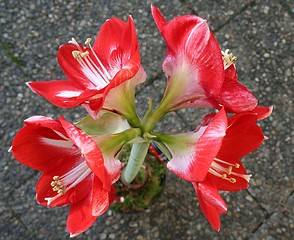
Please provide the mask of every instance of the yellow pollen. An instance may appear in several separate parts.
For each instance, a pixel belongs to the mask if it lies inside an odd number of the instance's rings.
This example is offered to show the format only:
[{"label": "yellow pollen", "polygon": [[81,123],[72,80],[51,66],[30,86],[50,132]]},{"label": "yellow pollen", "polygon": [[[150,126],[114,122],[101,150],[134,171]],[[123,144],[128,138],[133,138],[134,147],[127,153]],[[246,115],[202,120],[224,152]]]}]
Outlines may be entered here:
[{"label": "yellow pollen", "polygon": [[235,56],[231,53],[229,53],[229,49],[224,50],[226,51],[221,51],[224,63],[225,63],[225,67],[227,68],[228,67],[232,64],[237,60],[237,57]]},{"label": "yellow pollen", "polygon": [[228,175],[230,175],[232,173],[233,167],[231,166],[230,165],[227,169]]},{"label": "yellow pollen", "polygon": [[223,174],[221,175],[222,179],[229,181],[232,183],[236,183],[236,179],[234,178],[229,178],[228,179],[227,174]]},{"label": "yellow pollen", "polygon": [[89,52],[87,51],[83,52],[77,51],[79,50],[76,50],[72,51],[72,53],[73,57],[79,61],[83,60],[81,59],[89,55]]},{"label": "yellow pollen", "polygon": [[85,45],[89,45],[91,43],[92,39],[91,38],[87,38],[85,42]]},{"label": "yellow pollen", "polygon": [[81,61],[81,52],[76,50],[72,51],[72,53],[73,57],[79,61]]},{"label": "yellow pollen", "polygon": [[239,168],[240,166],[237,162],[235,165],[236,168]]},{"label": "yellow pollen", "polygon": [[228,180],[232,183],[236,183],[236,179],[235,178],[231,178]]},{"label": "yellow pollen", "polygon": [[86,51],[81,53],[81,57],[85,57],[89,55],[89,53],[90,52]]},{"label": "yellow pollen", "polygon": [[50,184],[52,186],[52,190],[55,191],[57,191],[59,195],[60,194],[64,194],[66,190],[66,185],[65,187],[61,181],[59,176],[55,176],[54,175],[53,180]]}]

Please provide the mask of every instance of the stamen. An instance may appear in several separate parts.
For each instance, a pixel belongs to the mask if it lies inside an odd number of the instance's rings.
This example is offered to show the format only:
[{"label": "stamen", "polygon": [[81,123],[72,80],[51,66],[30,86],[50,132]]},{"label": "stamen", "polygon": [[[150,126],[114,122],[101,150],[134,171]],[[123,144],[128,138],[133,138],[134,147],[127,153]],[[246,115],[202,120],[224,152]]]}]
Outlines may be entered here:
[{"label": "stamen", "polygon": [[[241,174],[233,171],[233,167],[238,168],[241,166],[237,163],[233,164],[222,160],[217,158],[215,158],[210,167],[209,172],[217,177],[219,177],[225,180],[227,180],[231,182],[232,183],[236,183],[237,181],[237,179],[232,177],[228,177],[228,175],[233,175],[244,179],[248,182],[249,182],[251,175]],[[217,162],[225,164],[230,165],[226,168],[219,164]]]},{"label": "stamen", "polygon": [[234,178],[229,178],[228,179],[227,174],[222,174],[222,179],[230,181],[231,183],[235,183],[236,181],[236,179]]},{"label": "stamen", "polygon": [[224,63],[224,68],[226,69],[234,63],[237,59],[238,58],[231,53],[229,53],[229,49],[224,50],[226,51],[221,51]]},{"label": "stamen", "polygon": [[72,53],[73,57],[79,61],[79,63],[82,59],[81,56],[81,52],[76,50],[72,51]]},{"label": "stamen", "polygon": [[[106,76],[105,80],[111,80],[112,78],[105,67],[104,66],[99,58],[93,49],[90,43],[91,43],[92,39],[91,38],[87,38],[85,42],[85,46],[86,44],[90,49],[98,63],[101,68],[103,73],[101,74]],[[109,84],[109,81],[108,82]]]},{"label": "stamen", "polygon": [[89,45],[91,43],[92,39],[91,38],[87,38],[85,42],[85,45]]},{"label": "stamen", "polygon": [[110,81],[112,78],[105,67],[104,66],[91,46],[91,38],[87,38],[85,42],[85,44],[89,47],[92,54],[98,62],[98,67],[97,64],[89,57],[89,52],[87,51],[83,51],[80,46],[74,38],[69,42],[76,45],[78,49],[73,51],[72,52],[73,57],[78,60],[81,66],[84,73],[93,84],[100,89],[103,88],[108,85]]},{"label": "stamen", "polygon": [[52,190],[55,191],[59,192],[57,193],[62,195],[64,194],[66,190],[66,185],[65,187],[61,181],[59,176],[55,176],[54,175],[53,180],[50,185],[52,186]]},{"label": "stamen", "polygon": [[217,158],[214,158],[214,162],[215,161],[226,164],[227,165],[232,166],[238,168],[241,166],[237,163],[233,164],[222,160]]},{"label": "stamen", "polygon": [[47,200],[47,205],[49,205],[55,200],[64,194],[69,190],[74,187],[87,177],[92,171],[91,170],[87,165],[85,161],[80,164],[65,174],[61,176],[55,176],[54,175],[53,180],[50,184],[52,188],[53,191],[57,192],[57,195],[53,197],[45,198],[46,202]]},{"label": "stamen", "polygon": [[253,176],[251,174],[247,175],[245,174],[241,174],[233,172],[232,171],[232,175],[234,175],[240,177],[244,179],[248,182],[251,180],[249,179]]}]

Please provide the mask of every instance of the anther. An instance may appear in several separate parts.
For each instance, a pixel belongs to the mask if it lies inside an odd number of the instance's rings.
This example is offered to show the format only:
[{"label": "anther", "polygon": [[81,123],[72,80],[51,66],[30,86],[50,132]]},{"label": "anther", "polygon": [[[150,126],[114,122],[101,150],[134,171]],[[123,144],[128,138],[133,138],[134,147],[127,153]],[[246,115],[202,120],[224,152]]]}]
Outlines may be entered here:
[{"label": "anther", "polygon": [[231,178],[228,180],[232,183],[236,183],[236,179],[235,178]]},{"label": "anther", "polygon": [[87,51],[83,52],[79,55],[82,57],[82,58],[88,56],[89,54],[89,52]]},{"label": "anther", "polygon": [[61,181],[59,176],[55,176],[54,175],[53,180],[50,184],[52,186],[52,190],[58,192],[58,194],[64,194],[66,190],[66,188]]},{"label": "anther", "polygon": [[91,38],[87,38],[85,42],[85,45],[89,45],[91,43],[92,39]]},{"label": "anther", "polygon": [[81,52],[76,50],[75,50],[73,51],[72,52],[72,56],[79,61],[81,61]]},{"label": "anther", "polygon": [[221,51],[223,59],[225,65],[225,69],[227,68],[234,63],[237,59],[238,58],[231,53],[229,53],[229,49],[224,50],[226,51]]},{"label": "anther", "polygon": [[231,166],[230,165],[227,169],[228,175],[230,175],[232,173],[233,167]]},{"label": "anther", "polygon": [[236,183],[236,179],[234,178],[229,178],[228,179],[227,174],[223,174],[221,175],[222,179],[229,181],[232,183]]}]

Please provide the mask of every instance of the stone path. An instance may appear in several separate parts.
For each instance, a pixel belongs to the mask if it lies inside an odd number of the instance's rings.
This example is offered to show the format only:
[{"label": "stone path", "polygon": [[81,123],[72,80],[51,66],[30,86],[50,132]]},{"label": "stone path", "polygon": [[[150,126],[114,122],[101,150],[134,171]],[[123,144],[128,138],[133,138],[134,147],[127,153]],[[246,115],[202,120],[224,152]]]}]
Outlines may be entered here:
[{"label": "stone path", "polygon": [[[222,216],[222,229],[218,234],[210,227],[200,210],[192,185],[168,173],[164,192],[152,208],[140,213],[132,214],[106,213],[85,233],[76,239],[136,239],[140,240],[151,239],[292,239],[294,232],[294,223],[293,132],[293,75],[294,3],[290,0],[269,0],[201,1],[183,0],[161,1],[153,1],[169,20],[178,15],[195,14],[207,19],[222,48],[228,48],[238,57],[237,66],[240,81],[253,91],[262,105],[274,105],[274,113],[261,124],[268,139],[259,149],[244,159],[244,164],[253,177],[248,190],[242,192],[222,194],[229,207],[228,214]],[[5,0],[0,2],[0,76],[0,130],[1,142],[0,181],[0,239],[67,239],[68,235],[65,229],[65,224],[68,208],[46,209],[35,202],[35,185],[38,178],[38,173],[19,164],[7,151],[15,134],[21,127],[24,119],[35,114],[56,117],[62,114],[69,120],[77,119],[85,114],[82,109],[68,110],[60,110],[32,92],[26,87],[25,82],[33,80],[60,79],[64,77],[56,61],[56,55],[59,45],[74,37],[81,42],[88,37],[95,37],[100,26],[108,18],[115,16],[125,20],[130,13],[135,20],[141,48],[142,63],[148,74],[148,80],[138,91],[138,109],[141,114],[146,110],[147,98],[151,97],[158,103],[165,84],[165,78],[161,71],[161,64],[165,54],[165,46],[155,26],[150,13],[150,1],[120,1],[108,0],[90,1],[78,0],[68,4],[60,0],[53,1]],[[205,110],[182,110],[169,115],[159,126],[162,131],[181,132],[195,129]]]}]

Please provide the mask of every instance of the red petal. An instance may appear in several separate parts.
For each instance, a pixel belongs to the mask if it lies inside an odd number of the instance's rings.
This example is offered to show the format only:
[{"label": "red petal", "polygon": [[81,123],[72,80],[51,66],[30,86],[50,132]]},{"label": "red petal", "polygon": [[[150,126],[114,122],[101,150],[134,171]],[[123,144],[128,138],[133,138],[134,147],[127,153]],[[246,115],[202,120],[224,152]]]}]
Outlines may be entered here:
[{"label": "red petal", "polygon": [[101,180],[96,177],[94,178],[93,193],[91,203],[92,215],[97,216],[99,216],[106,212],[110,204],[109,194],[109,190],[106,190],[103,186],[103,182],[102,184]]},{"label": "red petal", "polygon": [[133,20],[130,15],[127,23],[117,18],[112,18],[106,21],[102,26],[98,34],[93,47],[94,50],[107,69],[112,69],[113,64],[121,68],[129,64],[127,64],[133,56],[133,54],[137,55],[139,47],[135,28]]},{"label": "red petal", "polygon": [[[50,119],[43,121],[38,127],[38,123],[32,123],[32,118],[27,120],[26,124],[29,124],[24,127],[18,132],[13,141],[12,146],[12,152],[14,156],[18,161],[27,166],[35,169],[41,171],[49,170],[55,167],[61,163],[65,158],[73,158],[79,155],[72,147],[73,143],[66,138],[66,136],[62,137],[64,131],[58,134],[57,133],[61,125],[54,120],[50,121]],[[49,129],[51,125],[53,129]],[[44,126],[47,125],[48,127]]]},{"label": "red petal", "polygon": [[88,194],[88,195],[84,200],[72,205],[71,205],[68,216],[67,221],[67,229],[70,234],[71,237],[77,236],[79,234],[85,231],[94,223],[97,218],[97,216],[92,216],[92,211],[90,202],[91,198],[91,194]]},{"label": "red petal", "polygon": [[60,121],[68,135],[75,144],[81,151],[85,158],[89,167],[94,173],[103,183],[104,184],[104,188],[109,189],[111,184],[110,179],[108,175],[104,166],[104,159],[102,153],[92,138],[83,132],[79,129],[75,127],[71,124],[61,117]]},{"label": "red petal", "polygon": [[200,183],[193,183],[199,202],[201,210],[211,225],[216,231],[220,231],[220,219],[219,215],[227,212],[226,204],[219,194],[216,189],[206,184]]},{"label": "red petal", "polygon": [[222,88],[221,87],[220,99],[219,103],[224,106],[227,112],[231,112],[235,113],[249,111],[253,109],[257,106],[257,100],[253,94],[244,86],[237,81],[237,76],[236,74],[234,65],[232,65],[226,70],[225,75],[225,77]]},{"label": "red petal", "polygon": [[164,26],[168,24],[167,20],[165,19],[161,13],[158,8],[156,8],[152,3],[151,8],[151,10],[153,18],[160,32]]},{"label": "red petal", "polygon": [[[67,138],[67,135],[64,129],[58,120],[53,119],[49,117],[39,115],[35,115],[24,120],[25,125],[31,127],[29,128],[34,128],[36,129],[44,127],[45,128],[51,129],[60,133],[65,137]],[[62,139],[64,138],[59,138]]]},{"label": "red petal", "polygon": [[64,108],[70,108],[75,107],[79,105],[97,93],[97,91],[91,91],[83,92],[86,91],[81,89],[73,85],[71,81],[65,80],[55,80],[57,81],[31,82],[27,83],[31,90],[45,98],[53,104],[59,107]]},{"label": "red petal", "polygon": [[226,131],[227,125],[227,120],[225,111],[222,108],[219,113],[216,114],[201,137],[199,139],[196,146],[196,154],[195,159],[193,163],[189,168],[189,175],[193,176],[195,181],[202,181],[205,177],[210,167],[213,160],[216,156],[221,146]]},{"label": "red petal", "polygon": [[273,107],[274,106],[267,107],[261,106],[257,106],[257,107],[250,111],[250,112],[258,114],[257,115],[257,120],[261,120],[266,118],[272,113]]},{"label": "red petal", "polygon": [[260,127],[256,124],[257,116],[254,114],[238,114],[228,119],[228,127],[225,138],[223,139],[223,143],[221,148],[217,156],[219,158],[224,160],[233,162],[234,161],[241,158],[254,150],[259,147],[265,138]]}]

